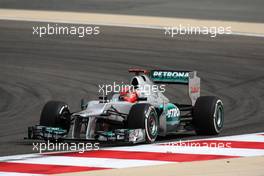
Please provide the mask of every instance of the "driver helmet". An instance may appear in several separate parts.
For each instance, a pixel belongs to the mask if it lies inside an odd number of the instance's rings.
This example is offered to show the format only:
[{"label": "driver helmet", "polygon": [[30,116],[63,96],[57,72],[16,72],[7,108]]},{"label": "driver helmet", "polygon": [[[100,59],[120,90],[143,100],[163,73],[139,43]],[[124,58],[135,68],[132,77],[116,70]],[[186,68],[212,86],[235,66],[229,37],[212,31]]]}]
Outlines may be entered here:
[{"label": "driver helmet", "polygon": [[128,89],[124,89],[120,91],[120,99],[124,101],[131,102],[129,103],[134,103],[138,101],[138,95],[136,91]]}]

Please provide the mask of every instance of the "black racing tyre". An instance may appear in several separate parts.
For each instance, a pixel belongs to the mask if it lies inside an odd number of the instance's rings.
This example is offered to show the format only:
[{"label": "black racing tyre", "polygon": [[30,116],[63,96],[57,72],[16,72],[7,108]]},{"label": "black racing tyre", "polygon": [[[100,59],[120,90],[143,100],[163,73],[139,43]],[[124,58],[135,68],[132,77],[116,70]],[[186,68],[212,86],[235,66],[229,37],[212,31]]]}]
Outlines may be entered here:
[{"label": "black racing tyre", "polygon": [[130,129],[144,129],[145,131],[146,136],[145,137],[147,143],[152,143],[156,140],[158,133],[158,117],[155,108],[149,104],[144,103],[140,104],[136,104],[132,106],[128,116],[127,123],[127,128]]},{"label": "black racing tyre", "polygon": [[224,109],[222,101],[218,98],[214,96],[202,96],[197,99],[197,100],[193,109],[193,121],[196,133],[199,135],[218,135],[223,127],[224,119]]},{"label": "black racing tyre", "polygon": [[40,121],[40,125],[42,126],[55,127],[59,127],[68,131],[69,131],[71,122],[71,116],[68,105],[66,103],[57,101],[48,101],[44,106],[41,113]]}]

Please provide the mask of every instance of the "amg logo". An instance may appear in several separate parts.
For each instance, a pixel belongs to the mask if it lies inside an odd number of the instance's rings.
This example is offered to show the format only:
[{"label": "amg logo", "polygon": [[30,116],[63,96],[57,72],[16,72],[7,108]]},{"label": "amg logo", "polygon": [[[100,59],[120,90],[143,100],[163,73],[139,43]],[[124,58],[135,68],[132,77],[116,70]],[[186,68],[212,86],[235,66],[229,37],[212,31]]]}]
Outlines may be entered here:
[{"label": "amg logo", "polygon": [[184,77],[185,78],[189,76],[189,73],[187,72],[178,72],[174,71],[176,72],[164,71],[154,71],[153,73],[153,77],[158,77],[162,78],[164,77],[171,78],[175,78]]}]

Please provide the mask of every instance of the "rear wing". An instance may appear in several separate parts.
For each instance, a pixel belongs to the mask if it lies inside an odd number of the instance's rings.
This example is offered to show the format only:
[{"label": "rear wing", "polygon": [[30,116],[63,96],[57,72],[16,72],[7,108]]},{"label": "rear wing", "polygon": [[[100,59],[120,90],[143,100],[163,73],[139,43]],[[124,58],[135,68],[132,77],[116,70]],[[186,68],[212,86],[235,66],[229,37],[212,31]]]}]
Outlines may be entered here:
[{"label": "rear wing", "polygon": [[181,71],[161,70],[151,70],[149,74],[150,78],[154,83],[173,84],[179,84],[188,85],[188,93],[191,100],[193,107],[198,97],[200,97],[200,79],[197,75],[197,72],[195,71]]}]

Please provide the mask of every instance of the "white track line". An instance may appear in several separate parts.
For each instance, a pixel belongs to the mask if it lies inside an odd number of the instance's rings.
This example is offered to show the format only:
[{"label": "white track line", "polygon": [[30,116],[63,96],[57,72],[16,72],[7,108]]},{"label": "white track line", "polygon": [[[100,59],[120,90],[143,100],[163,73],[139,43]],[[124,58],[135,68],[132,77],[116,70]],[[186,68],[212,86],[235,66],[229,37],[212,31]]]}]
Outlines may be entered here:
[{"label": "white track line", "polygon": [[210,138],[207,140],[217,140],[230,141],[251,142],[264,142],[264,135],[259,135],[264,133],[255,133],[257,134],[252,135],[254,134],[239,135],[231,136],[222,137],[214,138]]},{"label": "white track line", "polygon": [[260,149],[249,149],[231,148],[227,148],[207,147],[190,147],[186,146],[186,147],[181,146],[151,145],[139,145],[141,146],[125,147],[108,148],[104,150],[108,150],[124,151],[145,152],[151,152],[166,153],[170,153],[191,154],[196,154],[213,155],[234,156],[246,157],[249,156],[264,156],[264,150]]},{"label": "white track line", "polygon": [[40,164],[56,165],[69,166],[75,166],[92,167],[113,168],[122,168],[131,167],[148,166],[166,164],[171,163],[173,162],[159,161],[146,160],[122,159],[116,159],[102,158],[98,158],[88,157],[90,158],[82,157],[77,157],[57,156],[45,156],[41,158],[31,158],[23,160],[9,161],[13,163]]},{"label": "white track line", "polygon": [[228,141],[245,142],[264,142],[264,135],[260,135],[264,133],[262,132],[258,133],[246,134],[239,135],[225,136],[221,137],[217,137],[202,139],[196,139],[190,140],[186,139],[182,140],[181,139],[172,141],[162,142],[158,142],[154,144],[166,144],[176,142],[180,142],[178,141],[185,142],[189,142],[202,141],[200,140],[205,141],[215,140],[220,141]]},{"label": "white track line", "polygon": [[[206,147],[192,147],[159,145],[162,144],[166,144],[169,142],[162,142],[157,144],[139,145],[123,147],[109,147],[101,149],[103,150],[128,151],[132,151],[153,152],[158,152],[165,153],[170,152],[175,153],[198,154],[211,154],[220,155],[241,156],[257,156],[264,155],[264,150],[258,149],[248,149],[242,148],[244,149],[236,148],[218,148],[210,147],[212,148]],[[264,133],[252,133],[254,134],[249,134],[229,136],[213,138],[202,139],[188,140],[184,140],[181,142],[192,142],[203,140],[210,140],[227,141],[260,142],[264,142],[264,136],[259,135]],[[44,156],[41,154],[22,154],[20,155],[13,155],[0,157],[0,161],[4,162],[5,161],[20,160],[36,158],[41,158]],[[49,153],[69,153],[67,152],[46,152]],[[173,143],[174,141],[170,141],[170,143]]]},{"label": "white track line", "polygon": [[[101,168],[127,168],[131,167],[152,166],[173,163],[177,162],[160,161],[156,160],[152,160],[144,159],[144,152],[168,153],[168,155],[173,153],[182,154],[187,154],[191,156],[193,155],[191,154],[208,155],[229,156],[232,157],[234,156],[239,157],[260,156],[264,156],[264,149],[234,148],[227,148],[205,147],[199,147],[177,146],[164,145],[156,144],[149,144],[147,145],[141,145],[118,147],[112,147],[101,149],[103,150],[126,151],[130,151],[143,152],[143,159],[127,159],[107,158],[107,154],[101,158],[85,156],[60,156],[37,154],[29,154],[19,155],[0,157],[0,162],[13,163],[29,164],[52,165],[57,166],[55,165],[64,166],[94,167]],[[264,136],[260,135],[261,133],[257,133],[253,134],[249,134],[232,136],[213,138],[220,141],[237,141],[264,142],[263,140]],[[37,174],[32,174],[13,172],[5,172],[3,167],[0,175],[20,175],[24,176],[31,175],[39,175]],[[188,142],[195,141],[196,140],[191,140]],[[198,139],[201,140],[207,140],[205,139]]]},{"label": "white track line", "polygon": [[13,160],[21,160],[25,159],[32,158],[42,157],[42,155],[38,154],[23,154],[19,155],[13,155],[0,157],[0,162],[3,162]]}]

